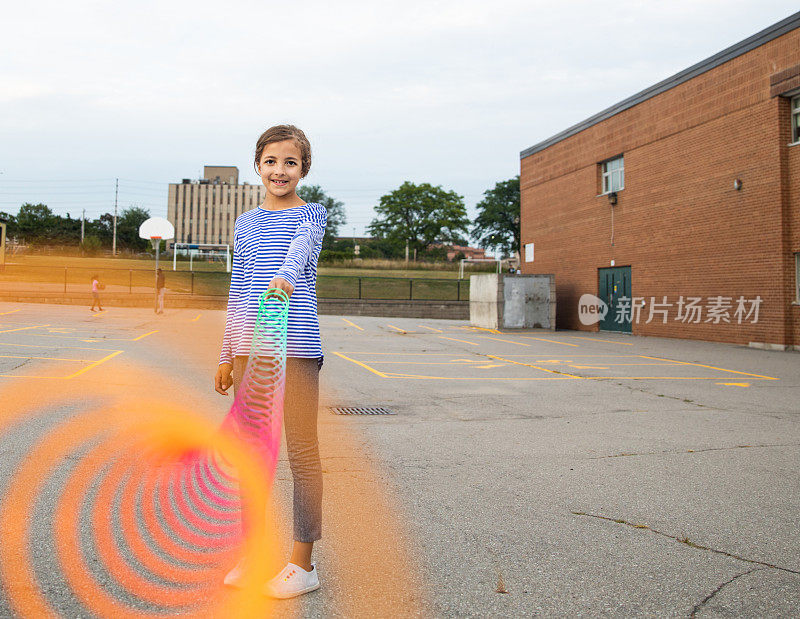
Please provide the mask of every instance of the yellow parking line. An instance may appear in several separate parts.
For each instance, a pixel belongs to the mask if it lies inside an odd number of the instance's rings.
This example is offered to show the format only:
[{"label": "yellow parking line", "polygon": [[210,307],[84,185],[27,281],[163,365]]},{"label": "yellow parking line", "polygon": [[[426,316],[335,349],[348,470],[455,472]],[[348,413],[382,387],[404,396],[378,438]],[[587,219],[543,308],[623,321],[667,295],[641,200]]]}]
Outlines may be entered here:
[{"label": "yellow parking line", "polygon": [[464,340],[443,336],[437,336],[441,339],[445,339],[460,342],[469,344],[475,346],[479,346],[479,344]]},{"label": "yellow parking line", "polygon": [[530,345],[531,344],[522,343],[504,339],[499,338],[495,338],[488,336],[476,335],[476,337],[487,339],[508,343],[529,347]]},{"label": "yellow parking line", "polygon": [[14,310],[13,310],[5,312],[0,312],[0,315],[5,315],[10,314],[21,311],[20,309],[16,309]]},{"label": "yellow parking line", "polygon": [[[635,376],[584,376],[583,379],[590,380],[605,380],[609,379],[622,380],[723,380],[731,377],[686,377],[664,376],[643,376],[645,377]],[[770,380],[779,380],[769,377],[763,377],[763,379]],[[749,375],[753,377],[758,375]]]},{"label": "yellow parking line", "polygon": [[640,355],[643,358],[661,361],[670,361],[677,364],[696,366],[728,372],[770,380],[779,380],[778,378],[759,375],[756,374],[738,371],[712,366],[689,362],[685,362],[667,359],[648,356]]},{"label": "yellow parking line", "polygon": [[400,332],[404,333],[408,332],[404,330],[391,324],[388,324],[388,326]]},{"label": "yellow parking line", "polygon": [[42,337],[49,337],[63,339],[76,339],[85,342],[92,342],[131,341],[135,341],[140,340],[154,333],[158,332],[157,330],[149,332],[135,338],[108,338],[89,335],[75,336],[70,336],[35,333],[31,335]]},{"label": "yellow parking line", "polygon": [[486,328],[475,326],[469,325],[471,326],[462,326],[458,328],[460,328],[470,330],[480,330],[489,332],[495,334],[502,334],[501,332],[495,329],[490,328]]},{"label": "yellow parking line", "polygon": [[31,378],[61,380],[67,377],[53,376],[25,375],[10,375],[0,374],[0,377],[11,378],[15,378],[19,379],[22,378],[26,379]]},{"label": "yellow parking line", "polygon": [[122,353],[122,349],[114,352],[84,368],[71,375],[63,378],[67,379],[71,379],[76,377],[92,369],[116,356]]},{"label": "yellow parking line", "polygon": [[347,319],[342,317],[341,319],[349,325],[354,327],[358,329],[363,331],[364,329],[361,327],[355,324]]},{"label": "yellow parking line", "polygon": [[605,364],[608,366],[669,366],[675,364],[671,362],[665,362],[663,363],[619,363]]},{"label": "yellow parking line", "polygon": [[574,375],[564,372],[559,372],[540,367],[530,364],[517,361],[494,355],[488,354],[486,356],[493,359],[504,361],[509,363],[516,364],[529,367],[550,373],[557,374],[561,376],[565,376],[571,378],[578,379],[585,378],[578,376]]},{"label": "yellow parking line", "polygon": [[152,334],[157,332],[159,330],[153,330],[153,331],[146,333],[138,337],[132,339],[129,341],[137,341],[142,339]]},{"label": "yellow parking line", "polygon": [[590,337],[574,336],[566,336],[575,339],[580,339],[599,342],[612,343],[620,345],[625,345],[632,346],[634,343],[620,342]]},{"label": "yellow parking line", "polygon": [[[43,348],[52,348],[52,346],[38,345],[22,344],[14,343],[0,342],[0,346],[28,347]],[[63,347],[70,350],[74,349],[81,350],[108,351],[112,351],[116,349],[110,349],[91,347],[78,347],[70,346],[68,347]]]},{"label": "yellow parking line", "polygon": [[569,380],[569,378],[564,376],[550,377],[488,377],[484,376],[472,377],[450,377],[428,376],[408,374],[390,373],[386,378],[406,378],[428,380],[468,380],[472,381],[485,380],[498,380],[521,381],[537,381],[560,380]]},{"label": "yellow parking line", "polygon": [[338,356],[354,363],[384,378],[387,378],[387,375],[363,363],[349,357],[339,352],[333,351]]},{"label": "yellow parking line", "polygon": [[50,326],[51,325],[37,325],[33,326],[23,327],[13,329],[9,329],[1,331],[0,332],[1,333],[6,333],[19,331],[33,329]]},{"label": "yellow parking line", "polygon": [[191,321],[196,321],[200,318],[202,314],[198,314],[195,318],[191,319]]},{"label": "yellow parking line", "polygon": [[437,329],[423,325],[417,325],[420,327],[425,328],[438,333],[442,333],[443,331],[439,329]]},{"label": "yellow parking line", "polygon": [[364,351],[342,351],[351,354],[381,355],[406,356],[452,356],[453,352],[441,353],[431,353],[425,352],[421,353],[411,352],[386,352]]},{"label": "yellow parking line", "polygon": [[63,361],[70,361],[85,362],[86,360],[71,358],[54,358],[48,357],[30,356],[8,355],[0,355],[0,358],[30,359],[48,360]]},{"label": "yellow parking line", "polygon": [[[4,322],[0,322],[0,327],[11,326],[17,326],[21,325],[32,326],[42,326],[42,325],[33,325],[30,323],[18,322],[10,323]],[[48,324],[49,325],[44,325],[44,326],[48,327],[52,326]],[[49,329],[49,331],[53,331],[55,329]]]},{"label": "yellow parking line", "polygon": [[[34,336],[43,337],[48,337],[62,339],[76,339],[85,341],[92,336],[76,336],[56,335],[48,333],[35,333]],[[104,339],[109,339],[108,337]],[[100,341],[99,339],[95,341]]]},{"label": "yellow parking line", "polygon": [[417,365],[455,365],[472,366],[477,363],[483,363],[483,361],[476,360],[474,361],[462,361],[440,362],[432,361],[428,362],[410,361],[373,361],[373,363],[390,364]]},{"label": "yellow parking line", "polygon": [[557,341],[543,338],[539,338],[531,336],[526,336],[523,335],[519,336],[528,339],[532,339],[536,340],[549,342],[569,346],[575,347],[579,347],[578,345],[574,344]]}]

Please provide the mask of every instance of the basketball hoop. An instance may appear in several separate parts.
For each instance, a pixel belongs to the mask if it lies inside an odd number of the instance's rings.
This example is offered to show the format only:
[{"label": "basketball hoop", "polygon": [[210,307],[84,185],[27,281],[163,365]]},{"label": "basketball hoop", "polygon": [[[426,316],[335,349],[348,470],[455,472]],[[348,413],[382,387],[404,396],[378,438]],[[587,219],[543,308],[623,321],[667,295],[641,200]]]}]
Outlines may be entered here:
[{"label": "basketball hoop", "polygon": [[139,228],[139,236],[144,239],[171,240],[174,236],[174,226],[167,219],[160,217],[151,217],[143,222]]},{"label": "basketball hoop", "polygon": [[139,235],[141,239],[150,239],[155,255],[155,262],[156,284],[155,289],[157,298],[158,293],[157,286],[157,276],[160,252],[160,242],[163,240],[170,240],[174,238],[174,226],[166,219],[159,217],[151,217],[142,223],[139,228]]}]

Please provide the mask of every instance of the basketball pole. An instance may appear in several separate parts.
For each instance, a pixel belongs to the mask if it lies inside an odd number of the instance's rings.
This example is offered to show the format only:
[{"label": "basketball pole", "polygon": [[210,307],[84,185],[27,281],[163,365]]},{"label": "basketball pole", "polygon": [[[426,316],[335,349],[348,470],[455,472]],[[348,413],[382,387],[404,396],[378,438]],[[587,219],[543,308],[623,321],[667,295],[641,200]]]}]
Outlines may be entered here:
[{"label": "basketball pole", "polygon": [[159,263],[160,247],[161,237],[151,237],[151,241],[153,248],[155,252],[155,269],[154,273],[155,279],[154,290],[155,288],[154,305],[154,310],[157,311],[158,307],[158,273]]},{"label": "basketball pole", "polygon": [[146,240],[150,240],[155,253],[154,292],[154,309],[158,311],[158,274],[160,255],[160,243],[162,239],[166,241],[174,239],[174,226],[166,219],[159,217],[151,217],[143,222],[139,227],[139,237]]},{"label": "basketball pole", "polygon": [[5,267],[5,258],[6,236],[6,223],[0,223],[0,271],[3,271]]}]

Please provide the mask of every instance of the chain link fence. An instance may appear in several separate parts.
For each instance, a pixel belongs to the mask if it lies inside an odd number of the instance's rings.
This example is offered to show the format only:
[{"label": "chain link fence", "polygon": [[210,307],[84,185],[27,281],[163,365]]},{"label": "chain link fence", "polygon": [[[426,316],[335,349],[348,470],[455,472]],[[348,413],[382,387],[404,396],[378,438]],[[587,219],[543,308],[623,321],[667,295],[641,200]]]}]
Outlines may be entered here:
[{"label": "chain link fence", "polygon": [[[92,279],[97,276],[106,293],[122,294],[153,293],[156,285],[154,269],[133,269],[98,267],[59,267],[6,264],[4,269],[0,270],[0,285],[5,293],[36,291],[70,293],[91,292]],[[410,300],[464,301],[469,300],[469,279],[416,278],[345,275],[321,275],[317,276],[317,297],[325,299]],[[165,283],[168,294],[213,296],[227,297],[230,283],[230,274],[223,271],[174,271],[164,268]]]}]

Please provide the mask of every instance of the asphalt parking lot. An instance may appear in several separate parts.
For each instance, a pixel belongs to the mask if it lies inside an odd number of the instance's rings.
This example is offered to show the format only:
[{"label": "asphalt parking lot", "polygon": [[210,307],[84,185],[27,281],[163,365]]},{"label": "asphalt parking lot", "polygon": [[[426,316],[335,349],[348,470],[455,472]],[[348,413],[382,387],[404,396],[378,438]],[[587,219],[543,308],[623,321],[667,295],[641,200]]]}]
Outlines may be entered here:
[{"label": "asphalt parking lot", "polygon": [[760,351],[734,345],[577,332],[492,333],[452,321],[325,317],[330,364],[325,375],[330,397],[339,405],[387,406],[396,416],[345,420],[359,426],[384,463],[421,547],[421,559],[437,615],[796,616],[800,603],[800,537],[795,526],[800,513],[798,403],[800,355]]},{"label": "asphalt parking lot", "polygon": [[[799,355],[723,344],[567,331],[498,332],[473,328],[463,321],[321,316],[325,361],[322,373],[320,429],[325,485],[325,526],[315,553],[324,587],[299,601],[280,604],[277,612],[313,616],[517,616],[796,616],[800,603],[800,509]],[[0,387],[25,384],[32,394],[70,392],[59,413],[66,417],[81,410],[80,392],[90,396],[97,385],[122,391],[144,388],[213,418],[222,418],[229,403],[210,388],[224,320],[222,311],[170,310],[162,317],[141,309],[112,309],[96,315],[83,308],[0,303]],[[5,435],[0,483],[6,483],[25,451],[44,430],[34,422]],[[46,593],[64,611],[80,608],[65,583],[53,576]],[[282,461],[276,481],[277,511],[286,518],[292,477]],[[328,407],[384,407],[391,415],[335,415]],[[151,373],[142,386],[138,371]]]}]

